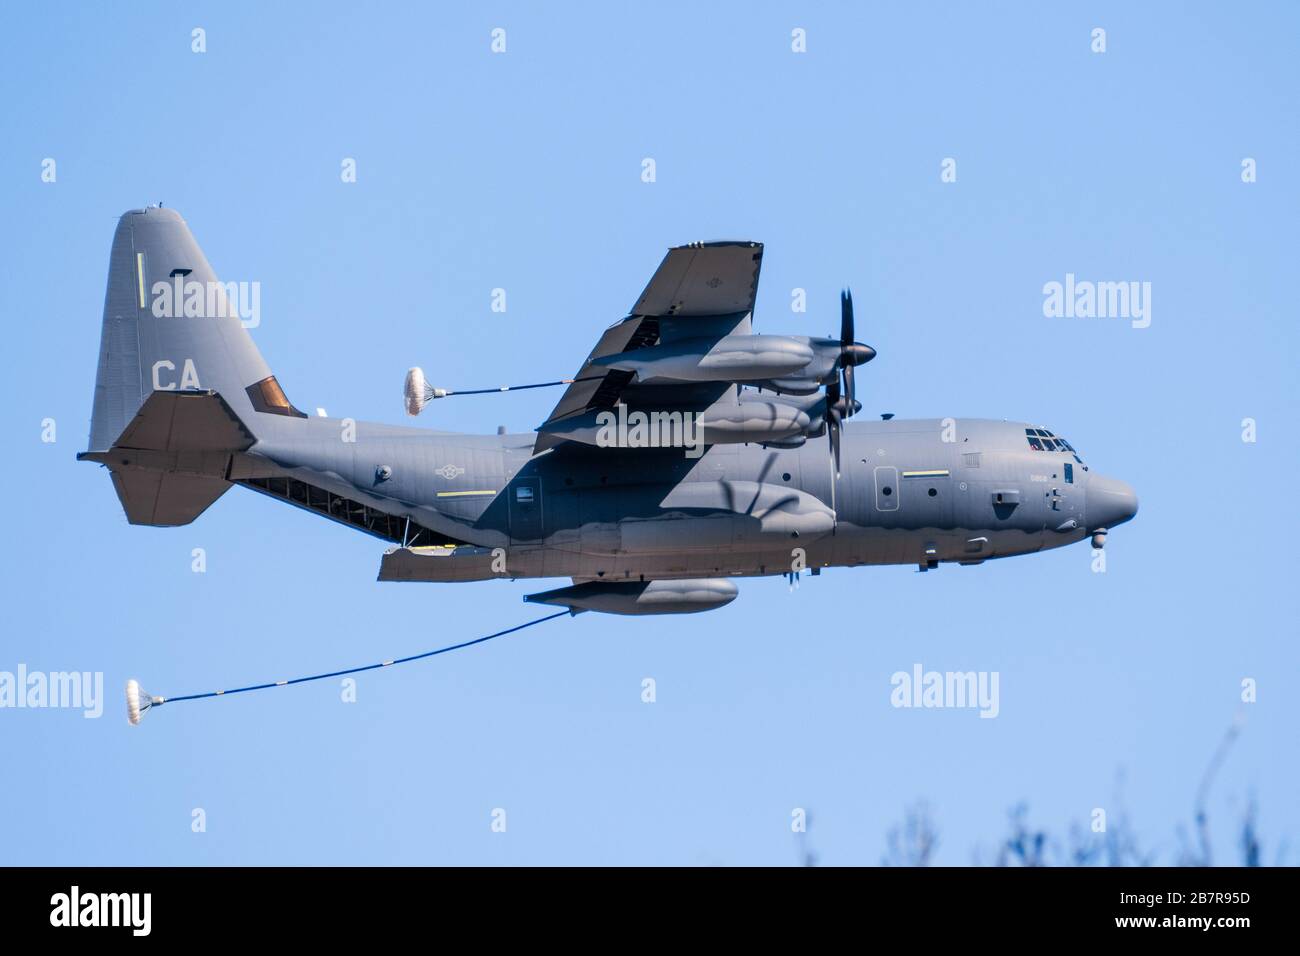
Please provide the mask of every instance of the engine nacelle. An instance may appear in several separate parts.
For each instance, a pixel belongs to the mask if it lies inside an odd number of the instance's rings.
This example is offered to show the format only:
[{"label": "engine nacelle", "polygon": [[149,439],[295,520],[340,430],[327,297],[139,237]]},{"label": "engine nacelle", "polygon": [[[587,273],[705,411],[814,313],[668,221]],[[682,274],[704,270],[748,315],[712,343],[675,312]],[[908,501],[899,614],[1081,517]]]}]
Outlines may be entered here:
[{"label": "engine nacelle", "polygon": [[525,596],[526,602],[566,607],[575,612],[587,610],[626,615],[671,614],[694,613],[722,607],[734,600],[738,593],[736,585],[727,578],[640,581],[591,581]]},{"label": "engine nacelle", "polygon": [[696,447],[716,444],[761,443],[792,440],[804,435],[812,425],[807,412],[786,402],[748,400],[738,402],[724,400],[698,413],[689,409],[649,409],[618,406],[613,410],[595,410],[547,424],[539,430],[567,440],[600,447],[657,448]]},{"label": "engine nacelle", "polygon": [[745,400],[730,406],[715,405],[701,416],[705,444],[780,441],[803,435],[810,426],[810,419],[804,411],[785,403]]}]

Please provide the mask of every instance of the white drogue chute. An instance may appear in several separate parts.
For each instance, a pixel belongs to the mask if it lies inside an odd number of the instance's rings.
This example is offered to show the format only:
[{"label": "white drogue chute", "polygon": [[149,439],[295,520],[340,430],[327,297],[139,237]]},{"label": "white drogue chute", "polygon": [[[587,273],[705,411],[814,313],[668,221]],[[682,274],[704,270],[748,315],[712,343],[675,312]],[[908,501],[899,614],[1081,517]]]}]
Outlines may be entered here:
[{"label": "white drogue chute", "polygon": [[446,390],[432,387],[428,384],[421,367],[413,367],[408,370],[405,380],[404,389],[404,399],[407,413],[412,416],[418,415],[425,405],[431,400],[444,397],[449,394]]},{"label": "white drogue chute", "polygon": [[418,367],[413,367],[408,370],[405,378],[404,389],[405,404],[408,415],[415,416],[421,411],[426,401],[425,392],[427,385],[423,371]]},{"label": "white drogue chute", "polygon": [[143,690],[136,679],[128,679],[126,686],[127,714],[129,723],[134,726],[139,724],[143,716],[159,699],[153,697]]}]

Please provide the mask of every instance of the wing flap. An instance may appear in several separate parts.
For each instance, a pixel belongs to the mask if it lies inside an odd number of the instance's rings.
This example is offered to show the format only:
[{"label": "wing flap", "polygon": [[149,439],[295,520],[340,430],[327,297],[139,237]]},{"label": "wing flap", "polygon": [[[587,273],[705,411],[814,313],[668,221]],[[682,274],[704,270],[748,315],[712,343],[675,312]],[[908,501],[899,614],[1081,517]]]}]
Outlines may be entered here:
[{"label": "wing flap", "polygon": [[452,547],[403,547],[390,549],[382,557],[378,581],[407,581],[450,582],[486,580],[503,576],[492,569],[495,549],[466,545]]}]

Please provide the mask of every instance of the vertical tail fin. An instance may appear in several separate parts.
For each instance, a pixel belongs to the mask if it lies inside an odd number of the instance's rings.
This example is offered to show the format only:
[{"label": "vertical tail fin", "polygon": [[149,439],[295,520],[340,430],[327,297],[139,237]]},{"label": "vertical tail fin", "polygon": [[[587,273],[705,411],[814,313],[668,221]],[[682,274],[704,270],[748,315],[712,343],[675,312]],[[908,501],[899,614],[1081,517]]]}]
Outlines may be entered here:
[{"label": "vertical tail fin", "polygon": [[125,212],[120,218],[112,244],[88,451],[78,457],[107,465],[128,518],[133,524],[172,525],[189,523],[226,490],[230,456],[251,446],[255,439],[245,423],[255,421],[255,412],[306,417],[289,403],[254,344],[240,316],[248,284],[220,284],[182,217],[173,210],[152,207]]},{"label": "vertical tail fin", "polygon": [[253,342],[238,313],[241,286],[220,283],[182,217],[174,210],[151,207],[126,212],[119,220],[111,250],[89,445],[89,452],[106,451],[115,443],[152,391],[190,389],[217,391],[241,419],[260,405],[283,405],[286,413],[294,413]]}]

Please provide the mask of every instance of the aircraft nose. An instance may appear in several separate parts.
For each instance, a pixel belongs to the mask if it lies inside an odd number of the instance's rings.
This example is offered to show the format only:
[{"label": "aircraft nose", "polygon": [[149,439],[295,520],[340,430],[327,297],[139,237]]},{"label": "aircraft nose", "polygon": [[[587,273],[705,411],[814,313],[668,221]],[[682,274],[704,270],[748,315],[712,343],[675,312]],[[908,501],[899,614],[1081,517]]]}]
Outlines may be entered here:
[{"label": "aircraft nose", "polygon": [[1138,499],[1132,487],[1123,481],[1094,474],[1089,480],[1087,488],[1087,521],[1090,529],[1104,528],[1108,529],[1134,518],[1138,509]]}]

